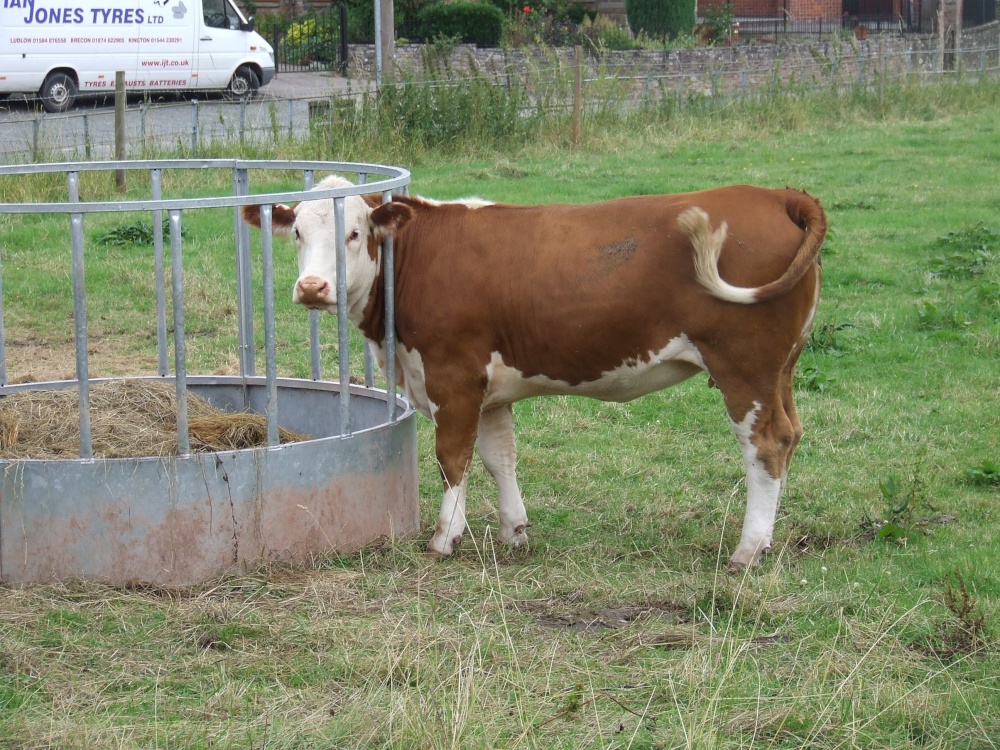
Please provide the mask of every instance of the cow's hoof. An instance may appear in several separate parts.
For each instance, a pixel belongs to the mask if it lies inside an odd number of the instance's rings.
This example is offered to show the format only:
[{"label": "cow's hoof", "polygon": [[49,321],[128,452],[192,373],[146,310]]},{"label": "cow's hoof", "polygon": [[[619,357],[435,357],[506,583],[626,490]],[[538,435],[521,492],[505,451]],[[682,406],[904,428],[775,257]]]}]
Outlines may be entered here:
[{"label": "cow's hoof", "polygon": [[757,551],[746,551],[738,548],[726,566],[727,573],[739,573],[755,565],[762,557],[766,553],[770,550],[770,545]]},{"label": "cow's hoof", "polygon": [[519,549],[527,547],[528,543],[528,538],[526,530],[532,524],[526,523],[514,527],[510,532],[501,532],[501,540],[504,544],[513,549]]},{"label": "cow's hoof", "polygon": [[747,564],[739,562],[733,559],[731,559],[726,565],[724,569],[727,574],[738,574],[744,571],[748,566]]},{"label": "cow's hoof", "polygon": [[456,535],[451,539],[444,542],[439,541],[436,536],[430,541],[427,551],[427,555],[433,559],[438,560],[442,560],[451,556],[455,547],[461,544],[462,539],[462,535]]}]

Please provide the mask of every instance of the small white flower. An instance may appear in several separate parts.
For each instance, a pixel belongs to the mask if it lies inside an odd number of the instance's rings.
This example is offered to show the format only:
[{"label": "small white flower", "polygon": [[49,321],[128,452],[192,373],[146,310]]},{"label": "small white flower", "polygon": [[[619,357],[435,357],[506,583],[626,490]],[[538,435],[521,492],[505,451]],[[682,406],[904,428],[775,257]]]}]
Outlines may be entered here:
[{"label": "small white flower", "polygon": [[802,579],[800,583],[804,585],[807,584],[808,584],[808,580],[806,579]]}]

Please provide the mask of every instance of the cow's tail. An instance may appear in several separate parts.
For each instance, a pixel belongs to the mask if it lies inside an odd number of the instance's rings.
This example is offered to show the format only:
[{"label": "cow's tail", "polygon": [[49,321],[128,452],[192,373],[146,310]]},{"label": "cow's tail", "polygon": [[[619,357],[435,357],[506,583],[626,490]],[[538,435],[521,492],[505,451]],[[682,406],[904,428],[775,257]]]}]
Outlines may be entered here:
[{"label": "cow's tail", "polygon": [[787,209],[789,218],[805,231],[804,239],[791,263],[781,277],[760,287],[750,288],[733,286],[720,277],[718,263],[728,230],[726,222],[722,222],[718,228],[713,230],[705,211],[697,207],[689,208],[678,217],[678,224],[691,240],[694,248],[694,263],[696,278],[713,296],[726,301],[742,304],[750,304],[768,301],[785,295],[799,282],[808,269],[817,262],[827,229],[825,215],[819,203],[806,193],[789,191]]}]

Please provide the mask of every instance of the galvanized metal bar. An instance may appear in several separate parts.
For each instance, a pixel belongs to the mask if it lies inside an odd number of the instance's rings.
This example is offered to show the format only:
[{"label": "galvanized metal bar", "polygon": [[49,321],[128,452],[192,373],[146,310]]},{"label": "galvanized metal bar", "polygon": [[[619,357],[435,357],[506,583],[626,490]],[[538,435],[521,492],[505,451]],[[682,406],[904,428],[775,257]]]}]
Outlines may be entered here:
[{"label": "galvanized metal bar", "polygon": [[[388,419],[390,423],[395,422],[397,417],[396,390],[396,379],[395,368],[396,364],[395,351],[396,346],[395,315],[394,245],[393,237],[387,237],[383,242],[382,260],[383,270],[385,317],[385,364],[386,386],[388,394]],[[383,202],[387,203],[392,201],[392,191],[388,190],[383,193]]]},{"label": "galvanized metal bar", "polygon": [[368,388],[372,388],[374,384],[374,358],[367,338],[364,342],[364,360],[365,386]]},{"label": "galvanized metal bar", "polygon": [[315,309],[309,309],[310,348],[310,356],[311,376],[313,380],[321,380],[320,333],[319,311]]},{"label": "galvanized metal bar", "polygon": [[[368,341],[365,340],[363,349],[364,357],[365,386],[371,389],[374,385],[374,356]],[[368,183],[368,172],[357,172],[357,185],[364,185]]]},{"label": "galvanized metal bar", "polygon": [[[264,203],[291,202],[303,199],[303,190],[239,197],[234,196],[166,199],[156,203],[151,200],[133,201],[61,203],[0,203],[0,214],[11,213],[25,214],[44,213],[108,213],[151,210],[156,207],[166,211],[174,209],[230,207],[243,204],[260,205]],[[250,169],[277,169],[275,162],[222,159],[191,159],[187,160],[137,160],[19,165],[0,165],[0,176],[7,175],[101,171],[117,169],[146,169],[154,167],[184,170],[240,167]],[[385,190],[403,187],[410,180],[409,172],[401,168],[333,162],[280,162],[280,169],[318,168],[354,172],[361,170],[386,175],[387,179],[380,182],[380,187]],[[344,188],[329,188],[308,197],[315,198],[332,197],[333,192],[342,192]]]},{"label": "galvanized metal bar", "polygon": [[177,413],[177,438],[179,455],[190,455],[190,445],[188,431],[188,424],[186,370],[186,350],[184,316],[182,250],[182,219],[180,210],[174,209],[169,211],[173,311]]},{"label": "galvanized metal bar", "polygon": [[345,230],[345,198],[334,198],[335,238],[337,283],[338,349],[340,387],[340,402],[341,436],[350,435],[350,363],[349,334],[347,310],[347,280]]},{"label": "galvanized metal bar", "polygon": [[[312,379],[317,381],[321,379],[320,334],[319,311],[315,309],[309,309],[309,316],[310,340],[310,353],[311,375]],[[314,187],[315,177],[315,171],[311,169],[306,169],[303,176],[305,189],[310,190]]]},{"label": "galvanized metal bar", "polygon": [[268,396],[267,413],[267,445],[272,446],[279,445],[276,350],[274,276],[272,230],[272,205],[261,206],[260,216],[262,239],[262,276],[264,307],[266,387]]},{"label": "galvanized metal bar", "polygon": [[[254,318],[253,313],[252,268],[250,254],[250,244],[249,227],[242,219],[240,206],[234,206],[234,221],[236,244],[236,267],[238,339],[240,373],[244,378],[255,375]],[[249,194],[249,177],[247,168],[237,167],[233,169],[233,195],[242,197]]]},{"label": "galvanized metal bar", "polygon": [[[73,298],[74,302],[74,327],[76,370],[79,398],[80,457],[88,460],[93,457],[90,410],[89,385],[88,348],[86,317],[86,296],[85,287],[83,213],[72,213],[70,217]],[[79,174],[75,171],[67,172],[68,195],[70,203],[79,201]]]},{"label": "galvanized metal bar", "polygon": [[[4,319],[4,304],[2,274],[2,265],[0,265],[0,387],[5,387],[8,380],[6,362],[6,349]],[[0,245],[0,264],[2,264],[2,253],[3,249]]]},{"label": "galvanized metal bar", "polygon": [[[155,283],[156,289],[156,315],[158,366],[158,374],[162,377],[169,375],[167,334],[165,276],[165,264],[163,238],[163,210],[154,208],[153,214]],[[151,194],[154,201],[162,200],[162,174],[161,169],[150,169],[151,189]]]}]

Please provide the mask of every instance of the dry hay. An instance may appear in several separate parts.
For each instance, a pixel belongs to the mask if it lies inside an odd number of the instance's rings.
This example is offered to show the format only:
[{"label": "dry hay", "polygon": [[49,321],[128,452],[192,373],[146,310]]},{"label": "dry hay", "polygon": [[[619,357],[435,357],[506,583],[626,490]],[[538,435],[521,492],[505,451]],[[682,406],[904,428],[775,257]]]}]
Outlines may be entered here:
[{"label": "dry hay", "polygon": [[[90,392],[92,445],[95,458],[130,458],[178,454],[176,427],[176,387],[168,382],[132,379],[112,381],[91,386]],[[77,388],[20,392],[0,399],[0,459],[57,459],[78,458],[80,454],[79,395]],[[219,410],[203,398],[188,392],[187,399],[190,448],[192,452],[215,452],[265,446],[267,442],[267,424],[265,416],[246,412],[232,413]],[[308,440],[310,436],[279,428],[280,443]]]}]

